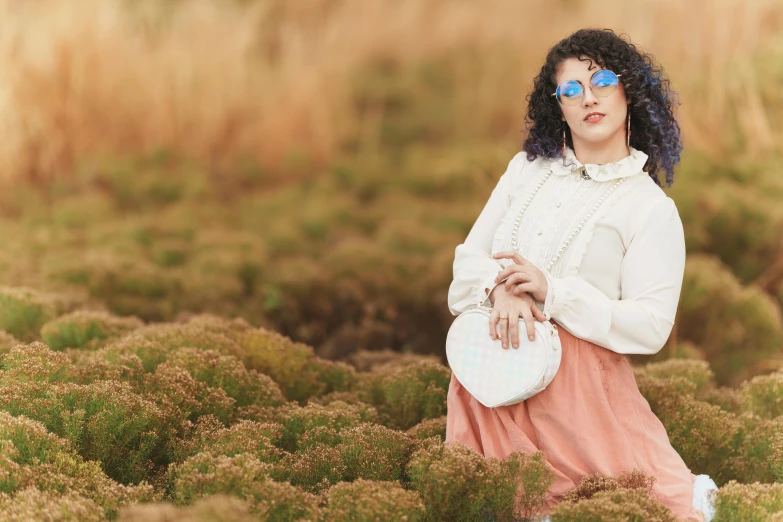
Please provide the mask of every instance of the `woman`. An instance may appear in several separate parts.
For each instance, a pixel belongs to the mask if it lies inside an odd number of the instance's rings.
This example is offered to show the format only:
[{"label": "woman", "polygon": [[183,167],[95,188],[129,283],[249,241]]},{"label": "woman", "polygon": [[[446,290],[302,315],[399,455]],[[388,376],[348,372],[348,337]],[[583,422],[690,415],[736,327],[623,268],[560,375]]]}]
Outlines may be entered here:
[{"label": "woman", "polygon": [[[694,476],[670,443],[665,429],[638,389],[627,354],[655,354],[664,346],[673,326],[684,274],[685,250],[683,227],[675,204],[660,187],[663,176],[670,187],[682,147],[668,80],[647,56],[609,30],[584,29],[573,34],[552,47],[528,97],[527,136],[522,150],[513,157],[466,239],[455,251],[454,278],[448,292],[448,307],[455,316],[481,302],[491,304],[490,335],[501,340],[503,350],[519,347],[519,335],[534,336],[534,320],[550,319],[560,327],[562,358],[558,373],[546,389],[521,403],[489,409],[476,401],[452,375],[449,391],[446,442],[468,445],[486,457],[503,458],[513,451],[543,451],[555,476],[544,514],[586,475],[598,472],[611,476],[636,467],[656,477],[652,493],[682,521],[711,520],[713,507],[705,498],[706,491],[717,487],[707,475]],[[527,330],[516,327],[522,317]],[[516,231],[515,222],[526,204]]]}]

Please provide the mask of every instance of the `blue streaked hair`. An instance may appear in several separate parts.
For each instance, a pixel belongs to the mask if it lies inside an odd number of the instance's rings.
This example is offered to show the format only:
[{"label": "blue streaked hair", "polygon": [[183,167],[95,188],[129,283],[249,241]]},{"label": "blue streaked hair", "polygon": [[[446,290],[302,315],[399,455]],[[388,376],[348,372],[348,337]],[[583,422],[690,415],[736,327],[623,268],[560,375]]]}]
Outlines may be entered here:
[{"label": "blue streaked hair", "polygon": [[[651,55],[644,53],[609,29],[580,29],[551,48],[527,98],[528,104],[524,132],[527,136],[522,147],[529,161],[535,160],[539,154],[547,158],[562,158],[562,137],[563,127],[562,114],[556,98],[550,95],[557,89],[555,75],[558,65],[566,59],[588,57],[600,66],[623,75],[619,78],[624,88],[631,114],[631,146],[646,153],[649,157],[644,169],[657,184],[661,187],[660,174],[665,174],[666,188],[672,185],[674,177],[674,166],[679,162],[682,149],[679,126],[674,116],[673,107],[680,104],[676,93],[670,89],[670,81],[665,75],[661,67],[656,65]],[[566,132],[566,143],[573,148],[570,132]]]}]

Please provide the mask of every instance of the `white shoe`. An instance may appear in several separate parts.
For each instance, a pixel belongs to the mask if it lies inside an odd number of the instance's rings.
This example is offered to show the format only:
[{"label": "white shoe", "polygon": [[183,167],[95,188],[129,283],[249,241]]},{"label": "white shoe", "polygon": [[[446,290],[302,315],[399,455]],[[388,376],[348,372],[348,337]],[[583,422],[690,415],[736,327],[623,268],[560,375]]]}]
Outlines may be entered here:
[{"label": "white shoe", "polygon": [[702,511],[705,516],[705,522],[711,522],[715,515],[715,507],[713,502],[708,498],[708,493],[713,490],[718,490],[718,488],[714,481],[706,474],[697,475],[694,484],[693,507]]}]

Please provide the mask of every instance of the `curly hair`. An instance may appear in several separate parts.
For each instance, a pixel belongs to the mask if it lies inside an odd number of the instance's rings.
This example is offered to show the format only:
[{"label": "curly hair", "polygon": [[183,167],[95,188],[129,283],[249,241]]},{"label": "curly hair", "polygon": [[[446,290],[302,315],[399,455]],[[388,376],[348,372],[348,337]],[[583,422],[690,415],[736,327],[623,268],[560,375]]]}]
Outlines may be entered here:
[{"label": "curly hair", "polygon": [[[661,186],[658,174],[663,170],[668,188],[672,184],[674,176],[674,166],[679,162],[682,149],[679,126],[673,114],[674,103],[679,104],[676,93],[670,89],[670,81],[650,55],[644,53],[609,29],[581,29],[562,40],[551,48],[539,73],[535,78],[532,91],[527,96],[528,106],[524,131],[527,135],[522,148],[527,154],[527,159],[532,162],[539,155],[549,158],[563,158],[561,147],[563,123],[558,102],[551,94],[557,88],[555,74],[560,63],[569,58],[588,57],[602,67],[622,75],[620,79],[624,87],[631,114],[631,146],[646,153],[648,158],[644,169],[657,185]],[[573,142],[568,131],[567,144],[573,149]]]}]

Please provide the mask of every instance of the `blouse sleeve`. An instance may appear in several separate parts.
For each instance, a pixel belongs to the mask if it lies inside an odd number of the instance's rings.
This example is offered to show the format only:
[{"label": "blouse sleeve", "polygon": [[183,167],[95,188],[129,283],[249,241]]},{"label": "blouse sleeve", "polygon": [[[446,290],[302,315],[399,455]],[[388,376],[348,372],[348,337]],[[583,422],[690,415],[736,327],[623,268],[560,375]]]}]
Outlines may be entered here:
[{"label": "blouse sleeve", "polygon": [[654,204],[639,230],[631,240],[621,263],[621,299],[614,300],[579,276],[554,277],[547,270],[548,289],[544,304],[544,314],[554,319],[574,335],[621,354],[655,354],[664,346],[673,327],[683,281],[686,254],[683,226],[674,202],[669,196]]},{"label": "blouse sleeve", "polygon": [[480,302],[485,302],[495,285],[494,279],[504,267],[499,261],[491,258],[491,248],[494,235],[510,203],[513,177],[517,175],[526,160],[526,154],[520,151],[511,159],[505,172],[500,178],[498,182],[464,242],[456,247],[453,268],[453,279],[448,291],[448,306],[452,315],[458,315]]}]

